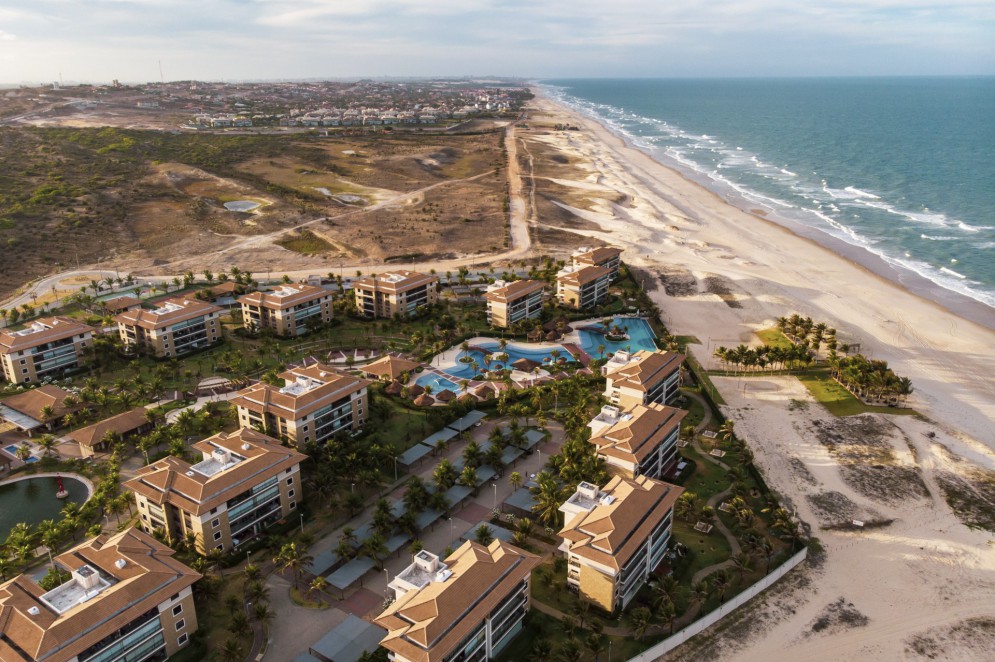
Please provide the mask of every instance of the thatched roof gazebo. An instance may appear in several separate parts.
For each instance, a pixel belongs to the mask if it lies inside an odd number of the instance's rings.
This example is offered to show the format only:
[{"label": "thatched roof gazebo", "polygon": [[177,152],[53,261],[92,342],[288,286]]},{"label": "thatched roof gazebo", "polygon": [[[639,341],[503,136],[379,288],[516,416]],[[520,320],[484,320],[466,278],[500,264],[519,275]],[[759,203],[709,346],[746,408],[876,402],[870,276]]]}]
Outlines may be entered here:
[{"label": "thatched roof gazebo", "polygon": [[417,384],[413,384],[408,387],[408,394],[413,397],[415,397],[425,393],[425,389],[421,386]]},{"label": "thatched roof gazebo", "polygon": [[524,357],[513,362],[512,365],[514,368],[524,372],[530,372],[536,368],[541,368],[542,364]]},{"label": "thatched roof gazebo", "polygon": [[473,389],[473,394],[482,400],[486,400],[492,398],[496,395],[496,390],[489,384],[483,384]]},{"label": "thatched roof gazebo", "polygon": [[452,400],[456,397],[456,394],[452,391],[448,389],[443,389],[435,395],[436,399],[441,402],[448,402]]},{"label": "thatched roof gazebo", "polygon": [[417,397],[413,401],[415,405],[420,406],[432,406],[435,402],[434,398],[427,394],[423,393]]},{"label": "thatched roof gazebo", "polygon": [[397,381],[393,381],[384,388],[384,392],[390,395],[400,395],[404,388],[404,387],[401,383]]},{"label": "thatched roof gazebo", "polygon": [[545,339],[552,342],[561,339],[561,334],[555,330],[552,330],[545,334]]}]

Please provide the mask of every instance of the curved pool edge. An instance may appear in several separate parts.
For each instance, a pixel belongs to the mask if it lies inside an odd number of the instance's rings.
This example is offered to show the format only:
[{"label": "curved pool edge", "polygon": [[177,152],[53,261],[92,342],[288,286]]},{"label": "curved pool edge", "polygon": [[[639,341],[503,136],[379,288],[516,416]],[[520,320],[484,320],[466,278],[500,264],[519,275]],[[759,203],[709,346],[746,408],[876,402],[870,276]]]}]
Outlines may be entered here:
[{"label": "curved pool edge", "polygon": [[0,487],[6,485],[37,478],[53,478],[62,477],[71,478],[80,482],[86,487],[87,491],[86,501],[93,497],[95,490],[93,482],[84,476],[74,473],[50,472],[41,472],[0,480]]}]

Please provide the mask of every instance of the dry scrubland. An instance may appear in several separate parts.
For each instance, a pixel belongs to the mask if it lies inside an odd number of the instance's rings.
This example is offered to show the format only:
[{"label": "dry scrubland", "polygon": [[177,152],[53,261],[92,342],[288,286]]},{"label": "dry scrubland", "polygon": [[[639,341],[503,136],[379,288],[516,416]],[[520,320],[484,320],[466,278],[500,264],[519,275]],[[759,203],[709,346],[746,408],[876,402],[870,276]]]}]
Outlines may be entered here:
[{"label": "dry scrubland", "polygon": [[[124,271],[165,265],[180,255],[189,260],[203,254],[206,265],[213,251],[237,249],[239,239],[255,237],[250,256],[272,265],[299,264],[280,244],[320,256],[303,264],[400,260],[502,250],[506,245],[505,178],[501,131],[473,134],[342,137],[187,134],[131,130],[16,127],[0,129],[0,289],[0,295],[8,294],[29,279],[54,271],[99,261]],[[249,213],[230,212],[222,205],[233,200],[252,200],[261,206]],[[295,242],[294,227],[317,220],[308,229],[318,241]]]}]

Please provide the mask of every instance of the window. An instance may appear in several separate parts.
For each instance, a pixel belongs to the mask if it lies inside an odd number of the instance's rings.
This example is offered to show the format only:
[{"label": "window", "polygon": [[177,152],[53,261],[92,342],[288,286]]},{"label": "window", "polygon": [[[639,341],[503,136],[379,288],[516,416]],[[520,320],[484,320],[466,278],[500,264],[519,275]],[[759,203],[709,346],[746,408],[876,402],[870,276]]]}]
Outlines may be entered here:
[{"label": "window", "polygon": [[185,632],[179,636],[177,643],[180,647],[186,644],[188,640],[188,636]]},{"label": "window", "polygon": [[172,612],[173,616],[177,616],[181,614],[183,609],[183,605],[181,604],[177,604],[172,608]]},{"label": "window", "polygon": [[288,493],[288,497],[292,497],[291,498],[295,496],[295,490],[291,489]]},{"label": "window", "polygon": [[217,528],[220,524],[220,520],[219,518],[215,518],[212,522],[212,528]]},{"label": "window", "polygon": [[224,546],[222,543],[221,545],[217,545],[215,548],[216,550],[223,551],[224,547]]},{"label": "window", "polygon": [[221,539],[222,535],[223,534],[219,531],[214,533],[214,540],[216,541]]},{"label": "window", "polygon": [[174,601],[178,599],[179,599],[180,595],[181,594],[177,593],[170,597],[169,601]]},{"label": "window", "polygon": [[292,486],[293,484],[293,477],[291,477],[286,480],[286,484],[289,486]]},{"label": "window", "polygon": [[290,510],[292,510],[296,509],[296,501],[291,501],[289,507]]},{"label": "window", "polygon": [[185,621],[186,620],[182,619],[178,621],[177,621],[175,625],[176,632],[177,631],[182,630],[185,626]]},{"label": "window", "polygon": [[306,425],[302,427],[302,431],[306,432],[309,431],[309,427],[310,426]]}]

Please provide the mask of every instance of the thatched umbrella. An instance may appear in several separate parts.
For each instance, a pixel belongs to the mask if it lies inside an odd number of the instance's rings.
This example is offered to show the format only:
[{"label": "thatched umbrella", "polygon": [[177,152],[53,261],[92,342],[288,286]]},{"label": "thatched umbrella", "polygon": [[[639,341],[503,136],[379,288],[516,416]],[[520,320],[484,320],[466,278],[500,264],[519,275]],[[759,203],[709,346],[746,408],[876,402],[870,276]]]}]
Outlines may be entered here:
[{"label": "thatched umbrella", "polygon": [[430,406],[434,404],[435,400],[428,394],[423,393],[414,399],[414,404],[418,406]]},{"label": "thatched umbrella", "polygon": [[448,402],[456,397],[456,394],[452,391],[448,389],[443,389],[442,391],[438,392],[435,396],[436,399],[441,402]]},{"label": "thatched umbrella", "polygon": [[530,372],[536,368],[542,367],[542,364],[527,358],[522,358],[517,360],[512,363],[513,367],[524,372]]},{"label": "thatched umbrella", "polygon": [[384,392],[391,395],[400,395],[404,387],[400,382],[394,381],[389,384],[384,388]]},{"label": "thatched umbrella", "polygon": [[496,391],[490,384],[484,384],[477,387],[473,390],[473,394],[482,400],[486,400],[491,398],[495,396]]},{"label": "thatched umbrella", "polygon": [[421,386],[417,384],[414,384],[408,387],[408,392],[410,396],[415,397],[420,395],[424,393],[425,389]]},{"label": "thatched umbrella", "polygon": [[546,341],[555,341],[560,339],[561,337],[560,333],[555,330],[552,330],[545,334]]},{"label": "thatched umbrella", "polygon": [[471,393],[467,392],[457,398],[459,402],[475,404],[478,401],[476,397]]}]

